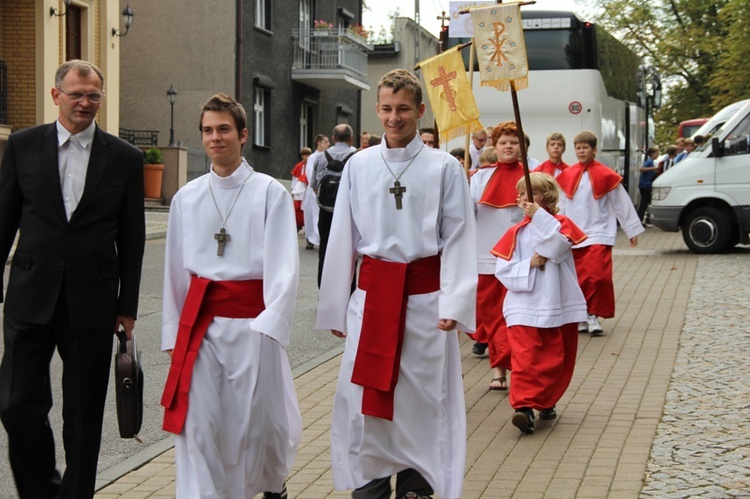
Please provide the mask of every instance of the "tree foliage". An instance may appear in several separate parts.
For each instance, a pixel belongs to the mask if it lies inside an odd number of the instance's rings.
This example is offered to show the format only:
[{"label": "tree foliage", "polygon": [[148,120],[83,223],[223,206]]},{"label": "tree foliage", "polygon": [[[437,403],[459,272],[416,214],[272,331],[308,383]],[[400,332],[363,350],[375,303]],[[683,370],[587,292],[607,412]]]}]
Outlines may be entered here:
[{"label": "tree foliage", "polygon": [[643,57],[645,63],[654,65],[662,76],[665,96],[662,107],[655,115],[657,127],[657,141],[663,144],[675,141],[678,122],[688,119],[710,116],[726,105],[740,99],[749,97],[750,66],[746,63],[747,46],[750,41],[750,3],[746,0],[653,0],[649,2],[638,0],[605,0],[595,2],[596,21]]}]

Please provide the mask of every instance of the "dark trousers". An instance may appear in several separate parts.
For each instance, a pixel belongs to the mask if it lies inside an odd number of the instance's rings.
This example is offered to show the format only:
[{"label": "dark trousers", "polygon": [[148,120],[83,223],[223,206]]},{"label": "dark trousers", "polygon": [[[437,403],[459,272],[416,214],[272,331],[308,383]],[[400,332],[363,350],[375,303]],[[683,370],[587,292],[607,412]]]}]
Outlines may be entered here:
[{"label": "dark trousers", "polygon": [[[417,494],[417,497],[432,497],[433,490],[421,474],[413,469],[406,469],[398,473],[396,477],[396,499],[404,498],[408,492],[413,492]],[[373,480],[361,488],[355,489],[352,493],[352,498],[357,499],[389,499],[392,490],[389,476],[384,478]]]},{"label": "dark trousers", "polygon": [[[0,369],[0,417],[8,435],[9,457],[20,499],[84,499],[93,497],[100,444],[104,405],[106,397],[112,349],[114,317],[112,327],[104,329],[83,329],[70,326],[64,293],[61,293],[53,318],[47,325],[36,325],[4,316],[4,353]],[[63,441],[66,458],[66,469],[63,477],[56,468],[54,440],[48,417],[52,404],[52,396],[49,366],[56,347],[63,364],[62,386]]]},{"label": "dark trousers", "polygon": [[[319,259],[317,283],[320,289],[323,268],[332,223],[333,213],[320,209],[318,225],[320,239],[319,250]],[[353,293],[356,288],[356,272],[355,270],[353,277],[351,288],[351,293]]]},{"label": "dark trousers", "polygon": [[638,215],[640,221],[644,222],[644,217],[648,207],[651,203],[652,199],[652,187],[644,188],[639,187],[640,195],[640,203],[637,211]]},{"label": "dark trousers", "polygon": [[326,251],[332,223],[333,213],[325,210],[321,208],[319,214],[318,227],[320,239],[319,248],[319,259],[317,283],[318,283],[318,288],[320,288],[322,274]]}]

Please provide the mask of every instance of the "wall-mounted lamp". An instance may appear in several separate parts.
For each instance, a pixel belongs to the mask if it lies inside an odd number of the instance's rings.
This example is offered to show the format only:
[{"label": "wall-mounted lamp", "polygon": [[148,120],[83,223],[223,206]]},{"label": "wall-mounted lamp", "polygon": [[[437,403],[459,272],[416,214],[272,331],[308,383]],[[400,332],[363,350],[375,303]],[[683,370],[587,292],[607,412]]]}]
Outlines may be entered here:
[{"label": "wall-mounted lamp", "polygon": [[123,33],[116,28],[112,28],[112,37],[121,37],[125,36],[128,32],[131,25],[132,25],[134,16],[133,11],[128,4],[122,12],[122,19],[126,29]]},{"label": "wall-mounted lamp", "polygon": [[66,12],[61,13],[58,9],[54,7],[50,7],[50,17],[54,16],[61,17],[66,15],[67,13],[67,9],[70,5],[72,0],[63,0],[63,2],[66,8]]}]

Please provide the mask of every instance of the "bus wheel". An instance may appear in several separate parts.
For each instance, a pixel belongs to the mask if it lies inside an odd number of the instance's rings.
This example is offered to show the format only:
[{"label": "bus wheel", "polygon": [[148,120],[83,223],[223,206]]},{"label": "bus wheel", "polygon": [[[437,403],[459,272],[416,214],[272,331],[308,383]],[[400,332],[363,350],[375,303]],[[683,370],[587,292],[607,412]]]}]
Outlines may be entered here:
[{"label": "bus wheel", "polygon": [[682,228],[682,233],[684,241],[690,250],[699,254],[719,253],[725,250],[729,246],[730,234],[730,224],[723,212],[718,209],[710,207],[702,207],[694,210],[688,214]]}]

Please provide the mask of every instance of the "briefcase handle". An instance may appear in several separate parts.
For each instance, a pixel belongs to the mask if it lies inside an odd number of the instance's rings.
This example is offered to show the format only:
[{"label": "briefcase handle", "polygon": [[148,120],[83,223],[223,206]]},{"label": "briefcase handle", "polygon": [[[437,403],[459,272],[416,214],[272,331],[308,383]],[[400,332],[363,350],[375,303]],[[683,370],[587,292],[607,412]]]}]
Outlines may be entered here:
[{"label": "briefcase handle", "polygon": [[[127,353],[127,343],[128,341],[127,336],[124,330],[121,329],[116,332],[119,342],[119,353]],[[132,346],[132,351],[137,353],[136,344],[136,336],[133,332],[131,336]]]}]

